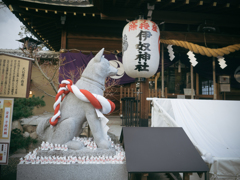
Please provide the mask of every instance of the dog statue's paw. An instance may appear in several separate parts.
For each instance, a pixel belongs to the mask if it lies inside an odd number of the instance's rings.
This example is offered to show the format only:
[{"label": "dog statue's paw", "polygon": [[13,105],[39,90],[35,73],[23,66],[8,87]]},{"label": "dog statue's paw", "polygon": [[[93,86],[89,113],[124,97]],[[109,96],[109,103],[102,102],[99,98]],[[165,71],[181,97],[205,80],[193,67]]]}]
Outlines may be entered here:
[{"label": "dog statue's paw", "polygon": [[70,141],[65,144],[68,146],[68,149],[77,150],[79,150],[83,148],[84,146],[85,145],[81,142],[77,141]]},{"label": "dog statue's paw", "polygon": [[109,149],[111,146],[111,142],[104,140],[100,140],[102,141],[97,142],[98,147],[104,149]]}]

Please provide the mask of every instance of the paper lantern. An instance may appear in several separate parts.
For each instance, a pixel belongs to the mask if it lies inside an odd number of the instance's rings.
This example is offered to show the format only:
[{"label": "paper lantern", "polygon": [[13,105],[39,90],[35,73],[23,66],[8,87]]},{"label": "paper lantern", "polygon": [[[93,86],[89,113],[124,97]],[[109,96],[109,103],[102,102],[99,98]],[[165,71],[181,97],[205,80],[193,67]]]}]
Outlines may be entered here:
[{"label": "paper lantern", "polygon": [[143,77],[148,78],[154,75],[158,69],[160,57],[160,31],[158,27],[154,22],[148,20],[141,19],[130,22],[124,27],[122,36],[123,40],[122,44],[123,62],[124,69],[127,75],[133,78]]}]

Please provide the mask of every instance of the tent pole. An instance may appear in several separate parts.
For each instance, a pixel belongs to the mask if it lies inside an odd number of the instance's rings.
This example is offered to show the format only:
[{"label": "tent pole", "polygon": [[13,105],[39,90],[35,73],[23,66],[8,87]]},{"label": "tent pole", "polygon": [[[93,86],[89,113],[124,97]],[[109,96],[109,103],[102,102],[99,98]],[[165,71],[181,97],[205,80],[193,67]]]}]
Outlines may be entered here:
[{"label": "tent pole", "polygon": [[194,99],[194,94],[193,91],[194,93],[193,84],[193,66],[191,64],[191,99]]},{"label": "tent pole", "polygon": [[216,84],[216,78],[215,65],[215,57],[213,57],[213,84],[214,88],[213,86],[214,90],[213,88],[214,92],[214,98],[212,99],[216,100],[217,99],[216,95],[217,97],[216,89],[217,91]]},{"label": "tent pole", "polygon": [[161,89],[162,87],[161,93],[162,91],[162,97],[164,97],[164,46],[162,43],[162,51],[161,66],[161,78],[162,84]]}]

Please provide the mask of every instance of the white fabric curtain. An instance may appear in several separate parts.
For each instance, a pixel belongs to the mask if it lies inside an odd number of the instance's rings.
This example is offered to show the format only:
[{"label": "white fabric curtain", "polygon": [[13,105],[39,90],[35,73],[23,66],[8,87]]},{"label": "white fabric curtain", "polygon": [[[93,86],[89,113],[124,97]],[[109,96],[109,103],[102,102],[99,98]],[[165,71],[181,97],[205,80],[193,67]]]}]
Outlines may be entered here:
[{"label": "white fabric curtain", "polygon": [[226,178],[225,175],[229,178],[240,178],[240,101],[231,101],[209,100],[197,100],[175,99],[153,99],[152,118],[152,127],[182,127],[202,156],[205,161],[211,165],[210,173],[211,173],[217,178]]}]

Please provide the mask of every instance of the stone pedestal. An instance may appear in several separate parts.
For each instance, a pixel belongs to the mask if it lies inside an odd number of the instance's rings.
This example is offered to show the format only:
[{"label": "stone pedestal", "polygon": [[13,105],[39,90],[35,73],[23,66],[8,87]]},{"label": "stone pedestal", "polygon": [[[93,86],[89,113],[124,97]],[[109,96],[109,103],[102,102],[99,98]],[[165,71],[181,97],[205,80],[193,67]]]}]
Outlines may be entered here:
[{"label": "stone pedestal", "polygon": [[128,179],[128,173],[126,168],[126,164],[72,164],[68,165],[62,164],[59,165],[55,164],[19,164],[17,167],[17,180],[34,180],[32,179],[41,180],[74,180],[78,179],[85,180],[126,180]]},{"label": "stone pedestal", "polygon": [[105,158],[107,156],[112,156],[116,155],[116,150],[114,148],[106,149],[97,148],[96,150],[92,150],[88,148],[84,147],[80,150],[73,150],[69,149],[68,151],[64,151],[52,150],[54,151],[46,150],[38,150],[37,152],[37,156],[41,157],[42,156],[60,156],[60,157],[67,156],[75,156],[79,157],[86,156],[92,157],[90,156],[103,156],[104,154]]}]

